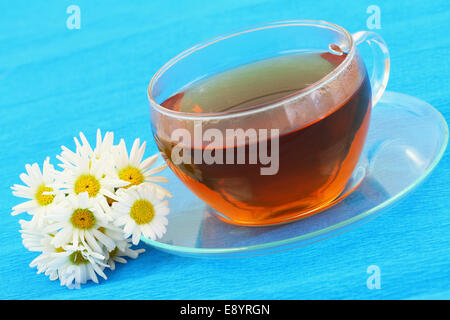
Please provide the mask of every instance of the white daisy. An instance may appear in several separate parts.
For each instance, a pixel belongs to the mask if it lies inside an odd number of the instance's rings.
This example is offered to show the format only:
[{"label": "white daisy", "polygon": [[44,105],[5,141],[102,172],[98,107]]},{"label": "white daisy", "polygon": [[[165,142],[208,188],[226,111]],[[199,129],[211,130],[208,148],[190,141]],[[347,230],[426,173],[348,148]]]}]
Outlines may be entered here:
[{"label": "white daisy", "polygon": [[13,195],[19,197],[29,199],[31,199],[13,207],[12,215],[16,215],[21,213],[26,212],[37,217],[36,220],[39,226],[43,226],[45,218],[52,209],[63,197],[60,191],[53,185],[55,178],[55,172],[53,165],[51,165],[47,157],[43,165],[43,170],[41,171],[37,163],[30,165],[28,163],[25,167],[28,174],[22,173],[19,178],[26,184],[24,185],[20,185],[16,184],[11,187]]},{"label": "white daisy", "polygon": [[[113,148],[114,132],[106,132],[104,138],[102,137],[100,129],[97,129],[96,142],[96,147],[93,149],[86,138],[84,134],[80,131],[80,136],[81,144],[75,136],[74,139],[76,147],[76,151],[75,153],[82,157],[87,157],[91,159],[97,159],[112,160],[111,156]],[[65,157],[69,158],[73,156],[74,152],[62,145],[63,150],[61,154]]]},{"label": "white daisy", "polygon": [[[115,241],[124,239],[118,229],[108,223],[108,219],[104,212],[99,210],[95,204],[96,202],[94,199],[90,198],[87,192],[83,192],[78,195],[69,195],[66,199],[66,201],[56,208],[51,216],[52,223],[44,229],[44,232],[55,234],[50,243],[56,247],[61,247],[70,243],[77,248],[81,244],[87,248],[99,253],[103,252],[102,244],[109,250],[113,250],[116,246]],[[109,237],[104,232],[109,229],[117,234],[116,238]]]},{"label": "white daisy", "polygon": [[146,237],[153,239],[160,238],[166,231],[166,226],[168,222],[166,215],[169,215],[168,201],[164,199],[163,193],[156,192],[154,187],[146,183],[127,189],[121,189],[117,191],[117,202],[114,202],[112,206],[115,216],[114,224],[123,228],[126,238],[132,236],[132,244],[139,244],[141,234]]},{"label": "white daisy", "polygon": [[62,286],[66,286],[71,289],[74,288],[80,288],[80,284],[84,284],[89,280],[91,280],[98,284],[97,274],[106,279],[107,278],[103,271],[107,265],[103,262],[105,257],[103,255],[91,251],[82,246],[78,247],[69,245],[57,249],[51,246],[38,257],[31,262],[30,267],[38,267],[38,273],[44,273],[49,276],[51,280],[59,279]]},{"label": "white daisy", "polygon": [[44,247],[43,246],[42,242],[46,236],[50,237],[51,236],[43,232],[42,228],[38,228],[37,218],[35,215],[30,221],[20,220],[19,222],[21,226],[21,230],[18,231],[21,233],[23,245],[30,251],[42,251]]},{"label": "white daisy", "polygon": [[109,213],[110,209],[107,199],[115,199],[114,189],[125,186],[129,184],[128,182],[112,177],[111,171],[112,169],[108,161],[101,159],[92,159],[88,156],[77,153],[69,153],[68,151],[56,157],[62,162],[61,166],[65,170],[56,175],[55,187],[59,188],[64,192],[70,195],[77,195],[84,192],[88,193],[90,198],[96,199],[95,204],[99,209]]},{"label": "white daisy", "polygon": [[48,267],[54,264],[55,262],[64,258],[64,255],[61,254],[66,251],[61,247],[56,247],[51,244],[51,237],[48,235],[44,235],[41,240],[39,250],[34,250],[42,253],[30,263],[30,267],[37,267],[37,274],[43,273],[47,276],[53,281],[59,278],[58,269],[54,267]]},{"label": "white daisy", "polygon": [[156,154],[142,161],[145,152],[146,142],[144,142],[140,147],[140,139],[136,139],[133,144],[130,154],[128,155],[127,149],[124,141],[122,138],[114,155],[115,159],[116,173],[117,177],[122,180],[131,183],[126,188],[139,185],[145,182],[154,186],[156,191],[162,193],[167,197],[172,197],[171,193],[164,188],[153,182],[163,183],[168,182],[167,178],[160,176],[153,175],[160,172],[167,168],[167,164],[151,168],[155,163],[159,155]]},{"label": "white daisy", "polygon": [[118,242],[118,246],[113,250],[108,252],[108,254],[106,257],[106,262],[110,268],[111,270],[115,270],[115,262],[123,263],[127,263],[127,261],[122,257],[128,257],[134,259],[136,259],[141,253],[145,252],[145,249],[134,249],[136,250],[131,249],[131,244],[129,239],[125,240],[122,240],[120,244]]},{"label": "white daisy", "polygon": [[108,278],[103,271],[108,266],[103,262],[105,257],[95,252],[91,252],[81,247],[69,246],[65,248],[67,250],[66,255],[66,262],[58,267],[58,272],[61,285],[66,286],[70,289],[76,288],[79,289],[81,284],[85,284],[89,279],[96,283],[99,283],[97,276],[98,275],[106,280]]},{"label": "white daisy", "polygon": [[[113,143],[114,137],[114,133],[112,132],[106,132],[104,137],[102,140],[102,137],[100,129],[97,130],[96,142],[96,146],[94,150],[93,151],[93,158],[100,159],[109,159],[113,162],[113,157],[110,156],[113,152],[114,147]],[[84,139],[86,144],[87,143],[87,139]],[[80,135],[82,134],[81,132]]]}]

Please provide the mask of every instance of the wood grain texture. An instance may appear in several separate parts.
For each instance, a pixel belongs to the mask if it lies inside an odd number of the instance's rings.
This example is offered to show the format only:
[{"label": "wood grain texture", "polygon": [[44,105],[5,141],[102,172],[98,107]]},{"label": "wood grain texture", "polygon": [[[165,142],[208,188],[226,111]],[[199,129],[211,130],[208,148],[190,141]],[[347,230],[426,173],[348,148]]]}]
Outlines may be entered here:
[{"label": "wood grain texture", "polygon": [[[332,299],[373,299],[450,298],[450,191],[449,187],[450,159],[447,152],[438,167],[422,185],[400,203],[387,210],[378,218],[354,230],[313,245],[269,255],[243,259],[203,260],[175,256],[150,249],[140,258],[107,273],[109,279],[100,285],[90,284],[79,290],[67,290],[27,266],[36,255],[23,249],[18,229],[18,217],[10,216],[11,207],[20,202],[11,195],[9,187],[16,182],[26,163],[43,161],[47,155],[53,158],[63,145],[73,148],[72,138],[81,130],[92,140],[96,129],[112,130],[129,144],[137,137],[149,141],[148,155],[157,150],[150,135],[149,117],[146,89],[149,79],[162,64],[179,52],[204,39],[236,28],[263,22],[285,19],[320,19],[340,24],[352,32],[366,29],[366,8],[374,2],[370,0],[338,2],[332,1],[195,1],[136,1],[124,3],[105,1],[76,1],[81,9],[81,30],[66,29],[66,9],[73,1],[33,1],[16,0],[12,2],[0,1],[0,206],[2,217],[0,221],[0,299]],[[416,96],[432,104],[449,120],[450,114],[450,88],[448,84],[450,44],[450,5],[447,0],[431,1],[376,1],[381,9],[381,34],[388,44],[391,55],[391,76],[388,89]],[[368,290],[366,286],[366,268],[374,263],[381,268],[381,290]]]}]

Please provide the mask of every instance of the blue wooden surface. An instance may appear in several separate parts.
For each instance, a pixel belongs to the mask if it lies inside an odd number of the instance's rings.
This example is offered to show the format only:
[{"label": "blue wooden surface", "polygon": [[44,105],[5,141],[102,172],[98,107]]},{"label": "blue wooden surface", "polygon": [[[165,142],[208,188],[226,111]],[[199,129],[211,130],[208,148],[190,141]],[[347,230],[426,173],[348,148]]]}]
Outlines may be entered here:
[{"label": "blue wooden surface", "polygon": [[[18,231],[18,217],[10,217],[10,208],[20,201],[10,194],[9,186],[18,182],[25,163],[37,161],[41,163],[47,155],[54,157],[62,144],[73,147],[72,138],[82,129],[91,140],[97,128],[113,131],[129,143],[136,137],[151,141],[148,156],[157,149],[150,137],[149,116],[146,89],[149,79],[162,64],[182,50],[211,36],[256,23],[286,19],[321,19],[342,25],[351,32],[366,29],[367,7],[374,4],[381,8],[381,34],[389,45],[391,57],[391,77],[387,89],[416,96],[432,104],[449,120],[450,114],[449,59],[450,49],[450,4],[449,0],[429,1],[317,1],[271,1],[257,0],[209,1],[89,1],[46,1],[0,0],[0,206],[2,217],[0,221],[0,299],[210,299],[326,299],[364,298],[371,299],[450,298],[450,190],[449,186],[450,160],[447,152],[435,171],[414,193],[376,219],[352,231],[313,245],[270,255],[241,259],[207,260],[178,257],[151,249],[140,258],[107,274],[110,278],[99,285],[89,284],[78,290],[69,290],[35,272],[27,264],[37,255],[23,249]],[[66,8],[73,3],[79,5],[81,10],[81,30],[66,29]],[[374,264],[381,268],[381,290],[368,290],[366,268]]]}]

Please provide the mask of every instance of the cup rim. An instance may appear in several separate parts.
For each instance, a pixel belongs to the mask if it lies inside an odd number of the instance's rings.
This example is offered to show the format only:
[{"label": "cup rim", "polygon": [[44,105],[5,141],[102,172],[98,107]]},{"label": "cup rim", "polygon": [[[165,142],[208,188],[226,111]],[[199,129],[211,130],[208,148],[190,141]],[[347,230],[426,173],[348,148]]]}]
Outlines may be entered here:
[{"label": "cup rim", "polygon": [[[355,45],[352,35],[344,28],[336,24],[321,20],[317,20],[295,19],[296,20],[284,20],[267,23],[244,28],[220,35],[201,42],[183,51],[164,64],[153,76],[147,88],[147,95],[151,106],[160,113],[170,117],[189,120],[212,120],[246,116],[254,113],[263,112],[291,102],[307,95],[325,85],[337,77],[341,72],[347,68],[354,56],[355,52]],[[195,52],[215,43],[221,41],[243,34],[271,28],[285,27],[287,26],[310,26],[330,29],[343,33],[349,42],[349,49],[346,57],[339,65],[326,75],[311,85],[277,101],[261,107],[250,107],[240,111],[240,110],[229,112],[199,113],[194,113],[175,111],[164,107],[155,101],[152,94],[152,88],[162,74],[171,67],[184,58]]]}]

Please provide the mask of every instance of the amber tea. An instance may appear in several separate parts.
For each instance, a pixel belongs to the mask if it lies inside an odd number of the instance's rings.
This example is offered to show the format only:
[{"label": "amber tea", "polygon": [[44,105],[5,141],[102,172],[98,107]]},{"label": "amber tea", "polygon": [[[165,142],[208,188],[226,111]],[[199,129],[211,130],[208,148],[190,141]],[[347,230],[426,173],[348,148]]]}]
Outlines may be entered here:
[{"label": "amber tea", "polygon": [[[277,137],[277,150],[272,150],[271,137],[267,136],[268,154],[277,152],[278,160],[277,172],[272,175],[261,175],[261,163],[241,163],[237,161],[220,163],[196,163],[192,161],[177,164],[172,158],[172,150],[178,142],[154,132],[158,146],[165,156],[170,167],[176,174],[194,193],[219,212],[223,212],[232,223],[251,225],[262,225],[283,222],[313,213],[327,206],[341,194],[360,156],[369,126],[371,99],[371,88],[365,69],[353,71],[363,76],[355,89],[344,101],[340,101],[331,94],[322,93],[319,104],[313,95],[304,106],[291,105],[283,114],[257,118],[252,125],[257,128],[274,127],[274,123],[280,122],[280,133]],[[346,59],[346,54],[337,55],[327,52],[302,52],[259,61],[223,72],[192,84],[164,101],[161,105],[168,109],[185,113],[207,114],[236,113],[263,108],[296,96],[324,79]],[[242,150],[249,159],[253,144],[260,142],[246,139],[244,144],[223,147],[234,150],[212,150],[224,154],[229,151],[236,155]],[[191,153],[204,152],[209,148],[206,144],[199,146],[189,146]],[[291,121],[289,131],[282,123]],[[304,119],[296,125],[294,119]]]}]

